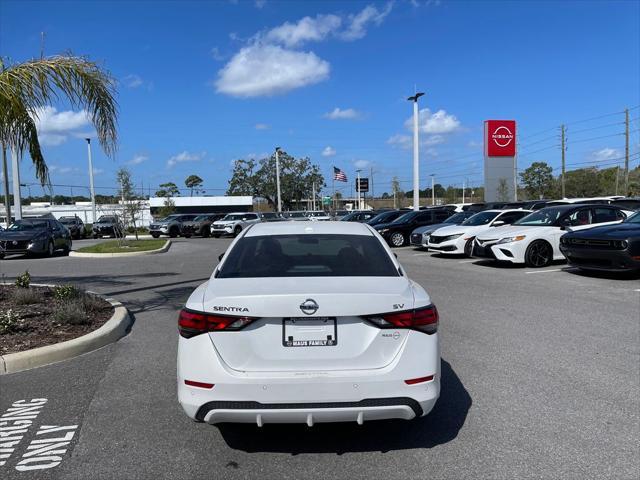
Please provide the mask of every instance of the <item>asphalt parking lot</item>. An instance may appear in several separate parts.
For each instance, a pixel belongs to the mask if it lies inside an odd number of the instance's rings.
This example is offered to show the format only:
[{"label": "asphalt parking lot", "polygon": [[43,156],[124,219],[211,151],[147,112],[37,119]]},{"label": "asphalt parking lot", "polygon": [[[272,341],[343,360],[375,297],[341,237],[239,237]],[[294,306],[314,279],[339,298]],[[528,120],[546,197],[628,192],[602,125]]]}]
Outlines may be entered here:
[{"label": "asphalt parking lot", "polygon": [[[207,279],[229,239],[177,239],[167,254],[151,257],[99,259],[57,256],[49,259],[10,258],[0,262],[0,274],[8,281],[28,269],[36,283],[73,283],[118,299],[128,307],[136,320],[129,335],[115,344],[66,362],[0,377],[0,413],[19,400],[47,399],[27,433],[0,469],[1,478],[127,479],[166,478],[426,478],[433,479],[594,478],[637,479],[640,468],[640,281],[635,277],[586,276],[560,263],[541,270],[500,266],[481,260],[442,257],[408,248],[395,250],[408,275],[425,287],[440,310],[443,367],[442,396],[430,416],[416,421],[304,426],[215,426],[193,423],[182,413],[175,396],[176,314],[194,287]],[[51,426],[67,427],[64,445],[50,447],[63,460],[49,469],[21,471],[15,468],[28,457],[31,440],[49,438],[40,428]],[[75,247],[92,241],[77,241]]]}]

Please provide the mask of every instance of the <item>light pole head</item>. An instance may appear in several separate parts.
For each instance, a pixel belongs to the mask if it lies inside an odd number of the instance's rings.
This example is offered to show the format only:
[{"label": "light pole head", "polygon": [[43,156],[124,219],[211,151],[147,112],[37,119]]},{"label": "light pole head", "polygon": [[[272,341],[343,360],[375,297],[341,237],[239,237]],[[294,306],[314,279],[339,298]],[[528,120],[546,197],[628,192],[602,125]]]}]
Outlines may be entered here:
[{"label": "light pole head", "polygon": [[410,101],[417,102],[419,97],[420,97],[426,94],[423,92],[418,92],[413,96],[411,96],[406,100]]},{"label": "light pole head", "polygon": [[85,138],[86,141],[89,145],[91,140],[90,138]]}]

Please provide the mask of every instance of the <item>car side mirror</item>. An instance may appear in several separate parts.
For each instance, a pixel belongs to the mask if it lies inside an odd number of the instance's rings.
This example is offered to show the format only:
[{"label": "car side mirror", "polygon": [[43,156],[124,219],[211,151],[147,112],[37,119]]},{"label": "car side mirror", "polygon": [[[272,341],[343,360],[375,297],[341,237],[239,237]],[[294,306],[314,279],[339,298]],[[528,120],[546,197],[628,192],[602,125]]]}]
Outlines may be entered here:
[{"label": "car side mirror", "polygon": [[502,226],[505,225],[505,222],[500,220],[496,221],[491,225],[494,227]]},{"label": "car side mirror", "polygon": [[221,261],[223,259],[224,255],[225,252],[221,253],[218,257],[218,260]]}]

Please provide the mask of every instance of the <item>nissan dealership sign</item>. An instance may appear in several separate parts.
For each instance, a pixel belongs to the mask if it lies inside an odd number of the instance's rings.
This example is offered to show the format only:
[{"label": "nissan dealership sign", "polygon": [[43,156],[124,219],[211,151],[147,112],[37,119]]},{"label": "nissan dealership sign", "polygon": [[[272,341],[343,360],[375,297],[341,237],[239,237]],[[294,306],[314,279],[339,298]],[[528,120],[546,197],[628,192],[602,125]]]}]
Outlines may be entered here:
[{"label": "nissan dealership sign", "polygon": [[516,166],[516,122],[512,120],[485,120],[484,125],[484,173],[485,201],[511,201],[515,199],[515,186],[517,173]]},{"label": "nissan dealership sign", "polygon": [[513,120],[487,120],[485,123],[485,156],[492,157],[514,157],[516,153],[516,122]]}]

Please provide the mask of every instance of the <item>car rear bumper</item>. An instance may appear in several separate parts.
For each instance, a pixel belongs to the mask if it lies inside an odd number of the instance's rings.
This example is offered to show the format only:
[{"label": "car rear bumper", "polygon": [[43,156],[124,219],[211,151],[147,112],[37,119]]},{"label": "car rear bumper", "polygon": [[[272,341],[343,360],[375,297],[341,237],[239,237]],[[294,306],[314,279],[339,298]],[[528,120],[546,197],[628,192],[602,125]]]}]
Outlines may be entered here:
[{"label": "car rear bumper", "polygon": [[578,248],[567,248],[561,245],[560,249],[570,265],[592,270],[609,271],[629,271],[640,270],[640,260],[635,260],[627,250],[605,250]]},{"label": "car rear bumper", "polygon": [[[368,370],[247,372],[232,370],[222,361],[207,335],[179,339],[177,383],[179,401],[188,417],[210,423],[232,422],[243,423],[293,423],[358,422],[383,419],[410,419],[428,414],[434,406],[440,394],[440,355],[437,336],[411,332],[416,338],[410,339],[401,353],[386,367]],[[186,380],[215,384],[212,388],[203,388],[184,384]],[[430,380],[409,385],[404,380],[432,376]]]},{"label": "car rear bumper", "polygon": [[305,423],[311,427],[316,423],[343,422],[356,422],[361,424],[365,421],[389,419],[403,419],[408,420],[422,416],[432,410],[437,398],[431,399],[421,403],[411,398],[405,397],[401,398],[387,398],[367,399],[357,402],[347,402],[295,404],[263,404],[256,402],[210,402],[201,406],[195,416],[197,420],[213,424],[226,422],[237,423],[254,423],[259,426],[268,423]]}]

